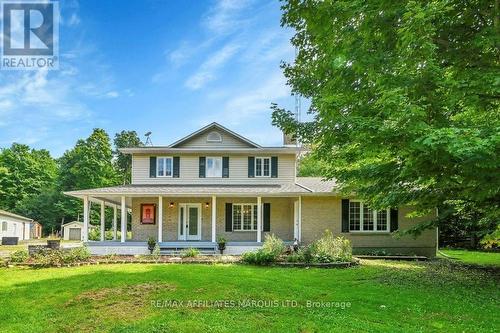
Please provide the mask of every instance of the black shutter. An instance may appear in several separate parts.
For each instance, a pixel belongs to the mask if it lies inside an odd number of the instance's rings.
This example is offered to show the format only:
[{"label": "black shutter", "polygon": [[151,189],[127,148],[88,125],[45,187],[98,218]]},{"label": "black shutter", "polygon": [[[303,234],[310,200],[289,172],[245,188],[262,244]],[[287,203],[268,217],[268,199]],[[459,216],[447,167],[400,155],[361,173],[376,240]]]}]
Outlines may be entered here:
[{"label": "black shutter", "polygon": [[231,232],[233,231],[232,218],[232,203],[226,203],[225,206],[225,231],[227,232]]},{"label": "black shutter", "polygon": [[398,209],[391,209],[390,212],[390,231],[393,232],[397,230],[398,230]]},{"label": "black shutter", "polygon": [[199,157],[199,178],[205,178],[205,173],[206,157]]},{"label": "black shutter", "polygon": [[156,178],[157,170],[157,160],[156,156],[150,156],[150,178]]},{"label": "black shutter", "polygon": [[278,158],[277,156],[273,156],[272,158],[271,156],[271,177],[273,178],[277,178],[278,176]]},{"label": "black shutter", "polygon": [[271,208],[270,203],[264,203],[263,206],[263,231],[268,232],[270,231],[270,226]]},{"label": "black shutter", "polygon": [[255,176],[255,158],[253,157],[248,157],[248,178],[254,178]]},{"label": "black shutter", "polygon": [[179,178],[180,174],[180,157],[173,157],[173,177],[175,178]]},{"label": "black shutter", "polygon": [[342,206],[341,210],[342,222],[342,232],[346,233],[349,232],[349,199],[342,199]]},{"label": "black shutter", "polygon": [[229,178],[229,157],[222,157],[222,177],[225,178]]}]

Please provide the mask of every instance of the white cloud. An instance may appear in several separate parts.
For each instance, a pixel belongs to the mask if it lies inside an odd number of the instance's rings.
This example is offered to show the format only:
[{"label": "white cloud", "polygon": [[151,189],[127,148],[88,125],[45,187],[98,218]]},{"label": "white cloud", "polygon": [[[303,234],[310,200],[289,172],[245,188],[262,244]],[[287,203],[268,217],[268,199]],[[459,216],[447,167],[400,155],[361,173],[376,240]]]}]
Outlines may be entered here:
[{"label": "white cloud", "polygon": [[192,90],[196,90],[201,88],[207,84],[210,81],[214,80],[217,76],[216,72],[228,61],[234,56],[240,47],[239,45],[233,44],[226,44],[223,48],[216,52],[211,55],[200,67],[197,72],[187,79],[185,83],[185,86]]},{"label": "white cloud", "polygon": [[218,0],[205,16],[202,24],[210,31],[217,34],[228,34],[239,28],[243,25],[249,22],[248,14],[245,19],[242,15],[251,3],[251,1],[245,0]]}]

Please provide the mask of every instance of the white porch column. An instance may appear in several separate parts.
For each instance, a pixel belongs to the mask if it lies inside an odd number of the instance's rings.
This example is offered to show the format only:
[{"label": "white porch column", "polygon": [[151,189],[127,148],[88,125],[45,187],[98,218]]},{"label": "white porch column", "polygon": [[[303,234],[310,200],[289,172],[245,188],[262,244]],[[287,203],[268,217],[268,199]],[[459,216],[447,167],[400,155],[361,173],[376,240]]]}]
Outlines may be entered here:
[{"label": "white porch column", "polygon": [[101,201],[100,220],[100,239],[101,241],[105,241],[105,205],[104,201]]},{"label": "white porch column", "polygon": [[299,243],[301,241],[302,225],[302,198],[303,197],[299,196],[298,211],[298,239]]},{"label": "white porch column", "polygon": [[83,199],[83,231],[82,229],[83,235],[83,240],[84,242],[88,242],[88,237],[89,217],[89,201],[88,196],[84,196]]},{"label": "white porch column", "polygon": [[123,244],[126,240],[127,226],[127,212],[126,205],[125,196],[122,196],[121,199],[121,241]]},{"label": "white porch column", "polygon": [[115,204],[113,207],[113,240],[116,241],[117,237],[117,207]]},{"label": "white porch column", "polygon": [[260,195],[258,198],[257,196],[257,242],[259,243],[261,242],[262,230],[262,203]]},{"label": "white porch column", "polygon": [[162,242],[162,232],[163,214],[163,200],[162,196],[159,196],[158,199],[158,235],[157,239],[158,243]]},{"label": "white porch column", "polygon": [[211,226],[212,238],[212,242],[216,242],[216,196],[212,196],[212,203],[211,220],[212,222]]}]

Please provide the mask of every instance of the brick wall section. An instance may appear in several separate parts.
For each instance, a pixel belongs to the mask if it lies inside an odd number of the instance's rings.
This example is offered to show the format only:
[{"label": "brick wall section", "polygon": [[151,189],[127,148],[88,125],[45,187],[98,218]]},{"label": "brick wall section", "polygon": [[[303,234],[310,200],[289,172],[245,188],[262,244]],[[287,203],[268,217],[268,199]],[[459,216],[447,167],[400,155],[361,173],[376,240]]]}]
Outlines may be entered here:
[{"label": "brick wall section", "polygon": [[[360,233],[341,233],[341,198],[337,197],[302,197],[302,242],[309,243],[321,236],[325,229],[328,229],[336,235],[341,235],[351,240],[355,251],[359,253],[385,249],[388,253],[407,254],[416,254],[434,257],[436,249],[436,229],[424,231],[420,236],[415,239],[407,236],[397,239],[388,233],[384,234]],[[406,229],[429,218],[431,216],[410,219],[405,215],[412,210],[408,207],[403,207],[398,210],[399,229]]]},{"label": "brick wall section", "polygon": [[[390,253],[427,255],[431,257],[435,256],[436,240],[436,229],[424,231],[418,238],[405,237],[398,239],[389,234],[369,234],[341,233],[341,197],[302,197],[302,239],[303,243],[309,243],[320,237],[325,230],[329,229],[336,235],[341,235],[351,240],[355,252],[369,252],[383,249]],[[173,198],[163,197],[163,241],[178,241],[179,213],[179,203],[201,203],[202,225],[202,240],[211,241],[211,198]],[[280,238],[287,241],[293,241],[293,208],[294,198],[268,198],[262,197],[262,203],[271,202],[271,233],[275,234]],[[251,198],[217,198],[217,212],[216,233],[217,237],[223,237],[230,241],[244,241],[255,242],[257,237],[255,231],[243,231],[225,232],[225,203],[257,203],[257,198]],[[158,225],[140,225],[140,203],[153,203],[158,204],[158,198],[132,198],[132,240],[144,241],[150,236],[157,238]],[[426,217],[412,219],[405,217],[411,208],[399,208],[399,229],[406,229],[426,219]],[[210,207],[204,206],[207,201]],[[175,204],[170,208],[170,202]],[[263,241],[266,233],[262,234]]]},{"label": "brick wall section", "polygon": [[[202,241],[211,241],[211,197],[203,198],[173,198],[163,197],[163,241],[178,241],[179,215],[179,203],[201,203],[202,224]],[[271,233],[275,234],[283,240],[293,240],[293,198],[262,198],[262,203],[271,203]],[[257,203],[256,197],[249,198],[217,198],[217,213],[216,233],[217,237],[224,237],[228,241],[248,241],[252,242],[256,241],[257,235],[255,231],[243,231],[225,232],[225,202],[238,203]],[[140,205],[144,203],[154,203],[158,206],[158,198],[132,198],[132,240],[144,241],[150,236],[157,239],[158,225],[144,225],[140,224]],[[262,236],[262,240],[264,240],[266,232]],[[169,207],[172,201],[174,207]],[[205,203],[210,203],[207,209]]]},{"label": "brick wall section", "polygon": [[[163,241],[178,241],[179,215],[179,203],[201,203],[201,240],[211,240],[211,198],[173,198],[163,197],[163,216],[162,235]],[[132,240],[144,241],[150,236],[157,239],[158,231],[158,225],[142,225],[140,222],[140,205],[143,203],[152,203],[156,204],[158,210],[158,198],[132,198]],[[206,202],[210,203],[208,208],[204,207]],[[169,207],[171,202],[173,203],[173,207]]]}]

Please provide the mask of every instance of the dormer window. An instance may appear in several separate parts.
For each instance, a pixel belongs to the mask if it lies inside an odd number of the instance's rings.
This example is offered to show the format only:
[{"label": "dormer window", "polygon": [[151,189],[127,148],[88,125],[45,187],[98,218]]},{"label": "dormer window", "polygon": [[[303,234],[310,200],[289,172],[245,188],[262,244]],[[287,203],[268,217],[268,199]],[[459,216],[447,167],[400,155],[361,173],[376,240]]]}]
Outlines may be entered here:
[{"label": "dormer window", "polygon": [[220,133],[215,131],[211,132],[210,132],[207,137],[207,142],[222,142],[222,137]]}]

